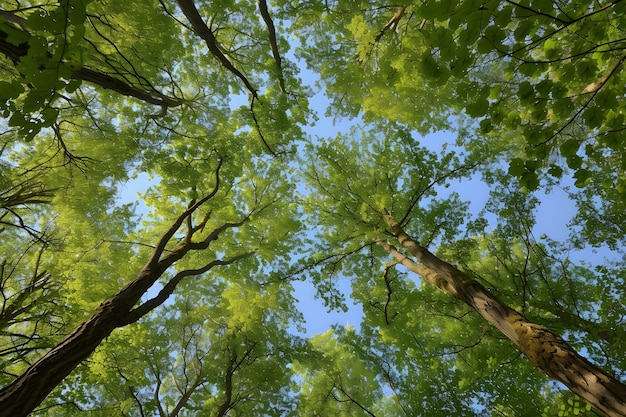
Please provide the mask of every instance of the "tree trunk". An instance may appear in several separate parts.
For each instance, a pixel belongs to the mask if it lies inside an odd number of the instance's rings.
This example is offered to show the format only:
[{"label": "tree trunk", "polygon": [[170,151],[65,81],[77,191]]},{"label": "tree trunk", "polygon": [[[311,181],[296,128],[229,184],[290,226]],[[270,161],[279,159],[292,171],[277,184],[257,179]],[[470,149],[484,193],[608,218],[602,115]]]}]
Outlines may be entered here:
[{"label": "tree trunk", "polygon": [[145,291],[141,291],[142,287],[150,288],[149,283],[155,281],[163,272],[160,268],[156,270],[144,268],[131,283],[117,294],[103,302],[95,311],[90,318],[83,323],[60,343],[31,366],[13,382],[0,391],[0,417],[21,417],[26,416],[36,408],[54,388],[58,386],[78,365],[90,355],[103,340],[111,334],[114,329],[127,323],[127,315]]},{"label": "tree trunk", "polygon": [[[216,184],[214,190],[183,212],[163,235],[154,249],[148,261],[134,279],[115,295],[104,301],[89,318],[60,343],[27,369],[22,375],[0,391],[0,417],[25,417],[37,407],[53,389],[96,349],[99,344],[117,328],[133,323],[163,303],[174,290],[177,284],[186,276],[202,274],[219,265],[227,265],[252,254],[252,251],[223,260],[212,260],[200,268],[183,270],[174,275],[164,286],[163,290],[156,296],[137,306],[141,299],[164,272],[191,251],[205,250],[223,231],[238,227],[248,221],[249,215],[237,222],[221,224],[199,242],[192,242],[195,233],[203,230],[208,218],[197,226],[192,225],[191,216],[197,209],[213,197],[219,189],[219,171],[221,164],[221,159],[216,171]],[[165,255],[166,245],[186,220],[188,229],[185,238]]]},{"label": "tree trunk", "polygon": [[376,241],[407,268],[423,277],[427,281],[469,305],[503,334],[517,345],[521,352],[541,371],[550,377],[561,382],[600,412],[611,417],[626,417],[626,386],[602,371],[577,353],[559,336],[544,326],[530,322],[523,316],[499,300],[480,284],[446,262],[438,258],[407,235],[391,215],[386,215],[386,220],[399,244],[418,260],[420,264],[408,258],[387,242],[383,240]]}]

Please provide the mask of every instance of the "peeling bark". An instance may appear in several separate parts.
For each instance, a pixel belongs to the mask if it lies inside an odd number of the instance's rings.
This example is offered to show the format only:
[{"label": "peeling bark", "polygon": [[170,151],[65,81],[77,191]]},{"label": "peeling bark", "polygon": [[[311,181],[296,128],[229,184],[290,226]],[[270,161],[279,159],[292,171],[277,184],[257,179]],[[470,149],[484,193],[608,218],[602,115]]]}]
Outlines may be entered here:
[{"label": "peeling bark", "polygon": [[563,383],[572,391],[584,399],[597,410],[609,417],[626,417],[626,386],[610,376],[581,356],[559,336],[544,326],[531,322],[495,297],[482,285],[448,263],[438,258],[406,234],[395,219],[388,213],[385,219],[394,237],[419,263],[407,257],[387,241],[381,239],[376,242],[395,257],[398,262],[421,276],[427,281],[470,306],[514,343],[537,368],[548,376]]}]

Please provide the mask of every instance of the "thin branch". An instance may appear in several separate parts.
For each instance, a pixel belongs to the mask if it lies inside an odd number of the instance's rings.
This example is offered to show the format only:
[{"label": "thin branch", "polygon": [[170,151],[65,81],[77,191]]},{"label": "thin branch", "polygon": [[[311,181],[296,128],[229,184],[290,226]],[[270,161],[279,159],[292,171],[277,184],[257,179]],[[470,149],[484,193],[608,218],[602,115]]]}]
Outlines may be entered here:
[{"label": "thin branch", "polygon": [[253,96],[252,99],[250,103],[250,110],[253,121],[258,134],[264,145],[267,149],[270,154],[275,157],[279,156],[270,146],[265,138],[263,134],[259,123],[255,113],[254,108],[255,99]]},{"label": "thin branch", "polygon": [[[70,78],[89,82],[99,86],[105,89],[114,91],[123,95],[136,98],[147,103],[167,107],[175,107],[183,104],[183,100],[168,97],[153,89],[153,93],[147,92],[111,75],[87,67],[83,67],[72,73]],[[30,47],[27,42],[17,45],[13,45],[7,41],[8,33],[0,30],[0,52],[12,61],[16,66],[22,58],[27,55]]]},{"label": "thin branch", "polygon": [[554,133],[549,138],[534,145],[536,147],[548,143],[560,134],[577,119],[578,116],[589,106],[601,89],[606,83],[620,68],[626,59],[626,55],[624,55],[606,76],[595,82],[587,86],[580,95],[574,96],[574,100],[583,94],[592,94],[589,98],[575,113],[572,117]]},{"label": "thin branch", "polygon": [[164,251],[167,244],[180,227],[187,217],[188,217],[202,205],[215,196],[220,186],[220,178],[219,174],[222,164],[222,159],[220,158],[218,162],[218,165],[215,171],[215,184],[214,188],[211,192],[194,204],[189,207],[186,211],[182,213],[160,239],[155,248],[149,260],[146,265],[150,267],[156,267]]},{"label": "thin branch", "polygon": [[363,411],[372,417],[376,417],[376,415],[369,410],[348,394],[345,390],[341,384],[338,388],[348,399],[350,402],[354,404]]},{"label": "thin branch", "polygon": [[186,277],[199,275],[207,272],[217,266],[224,266],[229,265],[241,259],[251,256],[255,252],[247,252],[230,258],[225,260],[213,260],[202,267],[196,269],[184,270],[178,273],[170,280],[166,284],[158,294],[158,295],[136,307],[130,311],[122,323],[122,325],[127,325],[135,322],[148,313],[165,302],[174,291],[177,285]]},{"label": "thin branch", "polygon": [[570,21],[566,21],[559,18],[555,16],[553,16],[547,13],[538,11],[533,9],[532,8],[510,0],[506,0],[506,2],[514,6],[519,8],[530,12],[536,15],[538,15],[546,17],[552,20],[562,24],[568,24],[572,22]]}]

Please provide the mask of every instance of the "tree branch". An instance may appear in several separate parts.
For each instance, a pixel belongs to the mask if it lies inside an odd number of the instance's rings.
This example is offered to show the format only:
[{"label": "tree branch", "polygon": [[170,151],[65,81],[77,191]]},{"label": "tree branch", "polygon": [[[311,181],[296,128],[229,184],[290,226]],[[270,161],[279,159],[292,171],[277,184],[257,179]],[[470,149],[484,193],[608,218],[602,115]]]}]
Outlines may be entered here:
[{"label": "tree branch", "polygon": [[450,264],[438,258],[411,238],[400,226],[390,213],[385,213],[385,219],[392,235],[421,265],[408,258],[387,242],[379,239],[377,243],[391,254],[401,263],[424,277],[427,282],[431,283],[470,306],[517,346],[533,365],[550,377],[564,384],[594,407],[608,416],[626,416],[626,387],[581,356],[559,336],[544,326],[531,322],[495,297],[483,286]]},{"label": "tree branch", "polygon": [[282,65],[282,61],[278,47],[277,42],[276,30],[272,19],[269,13],[268,6],[266,0],[257,0],[258,7],[261,15],[267,27],[270,44],[272,52],[277,69],[278,73],[279,85],[282,92],[286,93],[285,83],[283,74]]},{"label": "tree branch", "polygon": [[212,30],[206,24],[200,15],[193,1],[194,0],[176,0],[176,1],[184,15],[187,17],[195,33],[205,41],[209,50],[221,63],[225,68],[240,79],[254,98],[258,98],[256,90],[249,81],[230,61],[223,53]]},{"label": "tree branch", "polygon": [[[85,66],[73,72],[71,76],[72,79],[86,81],[105,89],[114,91],[120,94],[138,99],[147,103],[157,105],[166,108],[179,106],[183,104],[183,100],[169,97],[161,93],[154,89],[152,92],[145,91],[130,84],[122,80],[100,71]],[[4,31],[0,30],[0,52],[12,61],[16,65],[28,54],[29,48],[28,41],[18,45],[13,45],[7,41],[8,33]],[[27,31],[15,28],[14,30],[25,32]],[[49,52],[47,56],[52,56]]]},{"label": "tree branch", "polygon": [[250,256],[255,252],[247,252],[230,258],[225,260],[213,260],[200,268],[182,271],[177,273],[173,278],[168,281],[158,294],[158,295],[136,307],[129,312],[126,319],[121,324],[121,327],[135,322],[148,313],[165,302],[174,291],[176,287],[185,277],[192,276],[196,276],[207,272],[217,266],[224,266],[229,265],[237,261]]}]

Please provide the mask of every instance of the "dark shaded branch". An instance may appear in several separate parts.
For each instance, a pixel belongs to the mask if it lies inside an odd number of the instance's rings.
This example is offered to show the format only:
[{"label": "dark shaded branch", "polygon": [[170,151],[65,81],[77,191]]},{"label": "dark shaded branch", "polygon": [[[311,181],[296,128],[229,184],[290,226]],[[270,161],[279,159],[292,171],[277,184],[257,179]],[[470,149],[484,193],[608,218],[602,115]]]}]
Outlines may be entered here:
[{"label": "dark shaded branch", "polygon": [[[515,54],[521,51],[532,47],[541,43],[572,25],[594,15],[602,12],[614,6],[623,0],[616,0],[612,2],[609,2],[603,6],[597,9],[575,18],[570,18],[569,22],[561,20],[562,25],[553,31],[544,35],[540,37],[512,52],[511,54]],[[521,6],[516,3],[506,0],[510,3],[516,6]],[[551,20],[556,18],[553,16],[547,15]],[[530,10],[534,13],[538,14],[540,13],[532,9]]]},{"label": "dark shaded branch", "polygon": [[224,266],[229,265],[237,261],[250,256],[254,254],[254,252],[248,252],[230,258],[225,260],[215,260],[210,262],[201,268],[189,270],[184,270],[178,273],[170,280],[166,284],[158,294],[158,295],[133,309],[128,313],[127,318],[121,325],[127,325],[135,322],[148,313],[165,302],[174,291],[176,287],[185,277],[192,276],[196,276],[207,272],[217,266]]},{"label": "dark shaded branch", "polygon": [[[376,417],[376,415],[369,410],[358,401],[348,394],[348,392],[344,389],[342,385],[338,386],[340,387],[337,387],[341,392],[344,395],[348,398],[348,401],[355,405],[364,412],[372,417]],[[336,400],[340,401],[340,400],[335,397]]]},{"label": "dark shaded branch", "polygon": [[187,17],[195,33],[205,41],[209,50],[221,63],[225,68],[239,78],[244,84],[254,98],[258,98],[256,90],[247,79],[231,62],[223,53],[212,30],[209,28],[200,15],[193,1],[194,0],[176,0],[176,1],[184,15]]},{"label": "dark shaded branch", "polygon": [[257,0],[258,7],[261,15],[267,27],[270,44],[275,63],[277,67],[278,73],[279,85],[282,92],[286,93],[285,83],[283,74],[282,65],[282,61],[278,47],[277,42],[276,30],[272,19],[269,13],[268,6],[266,0]]},{"label": "dark shaded branch", "polygon": [[271,155],[276,157],[278,155],[270,146],[264,136],[261,128],[255,113],[254,108],[255,98],[253,97],[250,103],[250,110],[253,121],[258,134],[261,140],[268,151]]},{"label": "dark shaded branch", "polygon": [[[161,301],[162,297],[148,302],[134,310],[132,309],[166,270],[192,250],[206,248],[219,232],[248,220],[249,214],[239,223],[227,223],[219,228],[207,238],[198,243],[193,243],[190,238],[182,241],[166,255],[162,256],[165,247],[184,221],[200,207],[214,196],[219,187],[219,177],[218,172],[221,165],[221,159],[216,171],[216,185],[214,190],[180,215],[159,241],[149,259],[133,280],[116,294],[103,301],[92,315],[55,347],[49,351],[10,384],[0,390],[0,417],[25,417],[84,360],[118,327],[123,326],[131,321],[129,317],[136,318],[138,312],[147,312],[157,301]],[[216,260],[196,269],[179,272],[175,278],[179,280],[186,276],[206,272],[214,266],[233,262],[248,255],[244,254],[234,257],[227,261]],[[172,280],[170,287],[175,287],[176,280]]]},{"label": "dark shaded branch", "polygon": [[536,15],[543,16],[548,18],[554,21],[562,24],[566,24],[570,23],[569,21],[565,21],[557,17],[544,12],[541,12],[531,8],[531,7],[523,5],[519,3],[510,0],[506,0],[506,2],[516,7],[530,12]]},{"label": "dark shaded branch", "polygon": [[89,82],[108,90],[114,91],[123,95],[135,98],[150,104],[161,106],[166,108],[179,106],[183,104],[183,100],[171,98],[161,94],[156,91],[152,94],[131,85],[112,76],[105,73],[94,70],[87,67],[84,67],[72,74],[72,78]]},{"label": "dark shaded branch", "polygon": [[166,417],[177,417],[180,412],[187,403],[197,388],[204,382],[201,375],[198,375],[196,379],[185,391],[178,401],[175,406],[172,410]]},{"label": "dark shaded branch", "polygon": [[387,297],[383,309],[384,314],[385,322],[388,326],[390,324],[389,313],[388,309],[392,298],[393,290],[391,287],[391,280],[388,275],[389,271],[397,262],[392,262],[392,265],[387,265],[383,273],[383,276],[387,292]]},{"label": "dark shaded branch", "polygon": [[233,390],[234,386],[233,379],[235,372],[238,370],[251,354],[254,349],[255,343],[253,345],[247,348],[243,355],[239,358],[236,351],[232,346],[230,349],[230,358],[226,371],[225,379],[224,383],[225,387],[224,399],[216,411],[213,417],[223,417],[227,415],[228,411],[234,407],[239,400],[237,399],[233,399]]},{"label": "dark shaded branch", "polygon": [[209,200],[213,198],[218,191],[220,186],[220,177],[219,173],[222,165],[222,159],[219,159],[215,172],[215,185],[212,191],[200,200],[190,206],[186,211],[182,213],[165,233],[157,244],[147,264],[149,267],[155,267],[158,263],[164,251],[167,244],[180,227],[187,217],[191,216],[198,208]]},{"label": "dark shaded branch", "polygon": [[[165,108],[179,106],[183,104],[183,100],[169,97],[155,90],[151,92],[146,91],[134,86],[129,83],[105,73],[88,67],[82,67],[72,73],[71,78],[77,80],[86,81],[105,89],[113,91],[123,95],[135,98],[150,104],[161,106]],[[7,32],[0,30],[0,52],[13,62],[14,65],[19,64],[20,60],[28,54],[29,48],[28,42],[21,43],[20,45],[14,45],[7,41],[9,35]],[[26,32],[25,30],[14,28],[17,31]],[[52,56],[49,52],[47,56]]]}]

